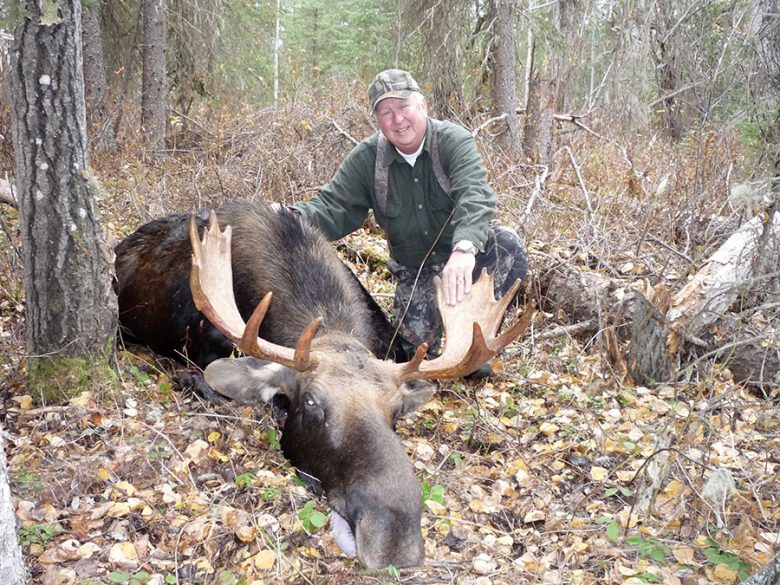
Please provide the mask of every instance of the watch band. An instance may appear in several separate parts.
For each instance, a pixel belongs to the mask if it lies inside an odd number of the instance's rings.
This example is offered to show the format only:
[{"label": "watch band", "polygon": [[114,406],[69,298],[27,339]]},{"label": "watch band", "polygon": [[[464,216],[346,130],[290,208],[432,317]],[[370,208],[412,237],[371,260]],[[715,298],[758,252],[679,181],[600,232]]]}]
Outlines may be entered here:
[{"label": "watch band", "polygon": [[476,255],[477,249],[475,245],[471,242],[467,240],[462,240],[453,245],[453,252],[457,251],[458,252],[468,253]]}]

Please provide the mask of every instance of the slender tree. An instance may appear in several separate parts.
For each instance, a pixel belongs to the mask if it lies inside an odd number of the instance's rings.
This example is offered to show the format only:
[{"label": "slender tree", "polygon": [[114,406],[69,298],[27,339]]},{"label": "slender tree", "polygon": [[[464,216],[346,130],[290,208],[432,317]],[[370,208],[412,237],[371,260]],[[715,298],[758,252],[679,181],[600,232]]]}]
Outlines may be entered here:
[{"label": "slender tree", "polygon": [[760,76],[758,102],[763,104],[769,114],[764,118],[766,142],[765,150],[770,166],[770,204],[767,209],[768,219],[764,224],[764,229],[759,242],[760,251],[757,255],[753,273],[761,282],[756,295],[756,302],[777,302],[780,294],[780,237],[773,236],[771,228],[776,214],[780,213],[780,0],[753,0],[753,20],[752,29]]},{"label": "slender tree", "polygon": [[103,46],[101,27],[101,15],[100,4],[93,7],[85,6],[82,12],[82,28],[83,68],[85,87],[85,99],[87,106],[87,117],[89,132],[95,148],[98,152],[116,150],[116,142],[110,114],[108,89],[105,76]]},{"label": "slender tree", "polygon": [[40,401],[54,401],[88,388],[95,389],[113,382],[112,363],[117,322],[116,297],[111,285],[113,266],[110,251],[103,240],[94,203],[96,184],[90,175],[87,148],[81,45],[81,0],[62,0],[43,3],[27,0],[24,20],[16,26],[12,65],[13,123],[13,143],[15,152],[25,281],[29,389]]},{"label": "slender tree", "polygon": [[502,147],[517,156],[521,151],[519,128],[516,111],[517,107],[516,41],[516,29],[515,0],[495,0],[494,11],[495,15],[494,32],[493,107],[495,116],[504,116],[507,130],[501,136],[500,140]]},{"label": "slender tree", "polygon": [[166,0],[143,0],[143,34],[144,38],[143,51],[142,98],[142,125],[147,147],[153,150],[163,148],[166,131],[166,60],[165,56],[166,40]]},{"label": "slender tree", "polygon": [[676,22],[675,11],[677,3],[670,0],[657,0],[654,5],[655,13],[655,22],[652,31],[653,53],[658,89],[662,99],[664,128],[671,140],[677,141],[681,138],[685,130],[682,114],[677,93],[680,83],[680,74],[678,66],[678,54],[675,39],[680,38],[674,34]]}]

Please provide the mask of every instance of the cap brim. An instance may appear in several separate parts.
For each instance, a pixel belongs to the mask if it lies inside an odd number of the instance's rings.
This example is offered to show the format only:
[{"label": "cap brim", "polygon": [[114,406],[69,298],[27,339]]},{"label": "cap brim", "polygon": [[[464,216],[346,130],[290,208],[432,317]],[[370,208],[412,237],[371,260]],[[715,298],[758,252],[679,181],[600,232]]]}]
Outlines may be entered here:
[{"label": "cap brim", "polygon": [[385,93],[378,97],[375,101],[373,105],[373,110],[382,100],[390,98],[408,99],[414,92],[415,94],[414,90],[399,90]]}]

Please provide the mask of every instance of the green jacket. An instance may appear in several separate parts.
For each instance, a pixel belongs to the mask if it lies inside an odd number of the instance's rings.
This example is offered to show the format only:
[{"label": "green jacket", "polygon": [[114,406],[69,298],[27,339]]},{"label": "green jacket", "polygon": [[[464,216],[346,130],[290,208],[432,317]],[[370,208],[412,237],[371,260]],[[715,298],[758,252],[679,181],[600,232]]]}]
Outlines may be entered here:
[{"label": "green jacket", "polygon": [[[487,182],[485,168],[472,136],[465,128],[449,122],[442,122],[438,131],[440,161],[451,185],[450,195],[444,192],[434,173],[430,151],[431,145],[432,125],[429,119],[424,146],[414,166],[410,166],[393,146],[387,149],[384,163],[390,167],[386,211],[383,218],[377,213],[377,220],[384,229],[394,259],[406,268],[417,269],[435,242],[433,251],[426,264],[446,263],[455,242],[468,239],[483,251],[490,223],[495,211],[496,196]],[[376,209],[376,201],[374,173],[378,137],[378,132],[363,141],[352,150],[330,181],[310,200],[293,206],[307,221],[320,228],[330,240],[336,240],[358,229],[363,223],[370,208]],[[446,227],[437,242],[437,236],[446,222]]]}]

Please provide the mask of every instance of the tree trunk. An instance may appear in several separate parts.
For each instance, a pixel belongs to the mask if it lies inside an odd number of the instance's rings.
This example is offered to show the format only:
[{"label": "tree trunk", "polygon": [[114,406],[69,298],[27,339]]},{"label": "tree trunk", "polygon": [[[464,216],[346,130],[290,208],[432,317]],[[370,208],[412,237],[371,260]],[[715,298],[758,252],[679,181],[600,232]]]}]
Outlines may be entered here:
[{"label": "tree trunk", "polygon": [[670,373],[670,368],[667,352],[668,327],[665,312],[660,309],[657,304],[646,298],[641,294],[635,293],[635,311],[631,327],[631,342],[629,348],[628,367],[630,375],[637,384],[650,385],[668,381]]},{"label": "tree trunk", "polygon": [[675,19],[673,13],[675,3],[668,0],[659,0],[655,4],[656,13],[653,43],[653,55],[656,67],[656,78],[659,92],[661,97],[666,96],[662,101],[664,108],[664,128],[670,138],[676,142],[680,140],[685,130],[678,98],[674,94],[679,84],[677,66],[677,58],[674,43],[674,37],[670,34],[675,24]]},{"label": "tree trunk", "polygon": [[82,15],[83,39],[83,66],[87,111],[88,133],[97,152],[115,151],[117,147],[110,115],[108,90],[106,82],[104,63],[100,8],[84,8]]},{"label": "tree trunk", "polygon": [[[773,113],[772,125],[767,130],[766,155],[772,167],[769,173],[772,178],[770,193],[772,202],[767,209],[768,217],[767,225],[773,225],[775,218],[780,212],[780,16],[780,0],[753,0],[754,12],[752,26],[759,68],[763,78],[763,90],[760,102],[766,110]],[[780,238],[774,239],[774,247],[766,227],[759,243],[755,269],[756,275],[769,277],[763,289],[756,292],[752,301],[757,304],[779,300],[780,294]]]},{"label": "tree trunk", "polygon": [[166,37],[166,0],[143,0],[143,33],[144,37],[143,54],[142,97],[142,126],[147,148],[154,150],[163,149],[166,131],[166,61],[165,57]]},{"label": "tree trunk", "polygon": [[26,574],[20,547],[17,538],[16,515],[11,500],[4,444],[4,438],[2,426],[0,426],[0,582],[4,585],[22,585],[26,580]]},{"label": "tree trunk", "polygon": [[95,181],[90,175],[87,148],[81,46],[81,6],[79,0],[60,0],[54,17],[47,8],[45,15],[35,0],[26,2],[28,17],[16,28],[12,67],[13,101],[13,143],[15,152],[25,283],[27,347],[30,355],[28,363],[28,382],[31,393],[43,402],[58,400],[88,388],[93,390],[115,380],[109,364],[113,358],[117,321],[117,300],[112,288],[113,266],[111,252],[103,240],[94,203]]},{"label": "tree trunk", "polygon": [[756,573],[740,583],[742,585],[780,585],[780,554],[774,560],[765,566]]},{"label": "tree trunk", "polygon": [[499,145],[515,157],[521,156],[521,148],[519,130],[516,111],[517,107],[516,52],[516,33],[515,0],[495,0],[494,8],[495,18],[494,29],[493,112],[495,116],[505,116],[506,130],[499,138]]}]

